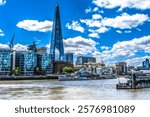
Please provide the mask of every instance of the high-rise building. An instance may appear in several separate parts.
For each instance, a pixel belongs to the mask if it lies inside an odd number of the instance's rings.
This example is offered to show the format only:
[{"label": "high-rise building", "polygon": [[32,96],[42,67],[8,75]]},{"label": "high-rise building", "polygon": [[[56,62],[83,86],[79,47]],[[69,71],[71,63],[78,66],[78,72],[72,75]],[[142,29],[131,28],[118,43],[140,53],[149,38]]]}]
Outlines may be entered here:
[{"label": "high-rise building", "polygon": [[84,65],[86,63],[91,63],[89,62],[93,63],[96,63],[96,58],[92,57],[88,57],[81,56],[77,57],[76,64],[77,65]]},{"label": "high-rise building", "polygon": [[65,61],[67,62],[71,62],[73,65],[73,53],[66,53],[65,56]]},{"label": "high-rise building", "polygon": [[64,48],[63,43],[62,32],[61,25],[60,12],[58,2],[55,9],[55,12],[53,24],[52,35],[51,40],[50,53],[52,56],[52,61],[64,61]]},{"label": "high-rise building", "polygon": [[145,59],[147,60],[143,61],[143,68],[148,69],[150,68],[150,64],[149,59]]},{"label": "high-rise building", "polygon": [[11,57],[10,50],[8,49],[0,49],[0,75],[9,75],[10,74],[11,64]]}]

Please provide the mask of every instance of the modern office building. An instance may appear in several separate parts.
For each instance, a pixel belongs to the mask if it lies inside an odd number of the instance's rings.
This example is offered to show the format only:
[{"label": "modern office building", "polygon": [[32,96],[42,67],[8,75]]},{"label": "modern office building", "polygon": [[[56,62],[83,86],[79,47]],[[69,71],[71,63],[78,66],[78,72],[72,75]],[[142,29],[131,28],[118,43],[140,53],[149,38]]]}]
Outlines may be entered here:
[{"label": "modern office building", "polygon": [[16,62],[12,62],[15,64],[15,68],[17,68],[17,66],[20,70],[20,75],[33,75],[34,73],[35,68],[37,65],[37,54],[34,52],[14,52],[14,57],[15,57],[14,61]]},{"label": "modern office building", "polygon": [[50,53],[52,56],[52,61],[64,61],[64,52],[63,39],[62,34],[61,23],[60,14],[58,2],[55,9],[55,12],[53,24],[52,35],[51,40]]},{"label": "modern office building", "polygon": [[65,56],[65,61],[67,62],[71,62],[73,65],[73,53],[66,53]]},{"label": "modern office building", "polygon": [[92,57],[88,57],[81,56],[77,57],[76,64],[77,65],[84,65],[86,63],[91,63],[89,62],[93,63],[96,63],[96,58]]},{"label": "modern office building", "polygon": [[11,64],[11,57],[10,50],[8,49],[0,49],[0,75],[9,75],[10,74]]},{"label": "modern office building", "polygon": [[52,74],[53,70],[52,57],[50,54],[38,54],[37,57],[37,67],[39,67],[40,74]]},{"label": "modern office building", "polygon": [[148,69],[150,68],[150,64],[149,59],[145,59],[147,60],[143,61],[143,68]]},{"label": "modern office building", "polygon": [[116,74],[119,75],[123,75],[127,74],[127,63],[125,62],[117,62],[116,65]]},{"label": "modern office building", "polygon": [[150,64],[149,59],[144,59],[146,60],[142,62],[142,66],[138,66],[137,69],[138,70],[149,70],[150,68]]}]

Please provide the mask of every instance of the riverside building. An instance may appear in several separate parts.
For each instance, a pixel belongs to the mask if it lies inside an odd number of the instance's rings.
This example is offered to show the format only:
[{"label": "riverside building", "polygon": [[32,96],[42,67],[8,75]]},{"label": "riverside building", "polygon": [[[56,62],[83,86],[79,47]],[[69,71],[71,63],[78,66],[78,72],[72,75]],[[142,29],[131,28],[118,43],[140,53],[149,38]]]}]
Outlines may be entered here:
[{"label": "riverside building", "polygon": [[34,52],[14,52],[15,56],[14,62],[13,63],[15,64],[15,68],[17,68],[17,66],[20,70],[20,75],[24,75],[28,76],[29,75],[33,75],[34,74],[34,70],[37,65],[37,54]]},{"label": "riverside building", "polygon": [[10,50],[8,49],[0,49],[0,75],[10,75],[11,61],[11,57]]},{"label": "riverside building", "polygon": [[39,68],[40,74],[44,74],[42,75],[47,74],[52,74],[53,70],[52,57],[50,54],[38,54],[37,57],[37,61],[38,61],[37,65]]}]

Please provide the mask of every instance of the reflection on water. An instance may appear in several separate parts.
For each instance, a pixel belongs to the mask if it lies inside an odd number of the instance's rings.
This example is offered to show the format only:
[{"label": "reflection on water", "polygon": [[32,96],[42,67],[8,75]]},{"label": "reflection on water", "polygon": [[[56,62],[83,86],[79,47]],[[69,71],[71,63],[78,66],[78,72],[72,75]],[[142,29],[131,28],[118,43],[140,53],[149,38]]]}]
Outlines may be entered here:
[{"label": "reflection on water", "polygon": [[118,81],[115,79],[111,79],[113,80],[103,80],[83,81],[61,81],[53,80],[33,81],[1,81],[0,84],[0,99],[13,99],[17,100],[22,99],[26,99],[53,100],[100,100],[111,99],[115,100],[124,99],[140,99],[138,100],[145,99],[150,99],[150,88],[137,90],[116,90],[115,86]]}]

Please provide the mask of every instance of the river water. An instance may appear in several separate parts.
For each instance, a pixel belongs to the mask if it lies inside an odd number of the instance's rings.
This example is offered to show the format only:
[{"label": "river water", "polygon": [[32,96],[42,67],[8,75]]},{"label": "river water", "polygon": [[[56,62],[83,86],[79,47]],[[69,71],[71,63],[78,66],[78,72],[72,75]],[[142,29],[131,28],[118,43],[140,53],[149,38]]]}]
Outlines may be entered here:
[{"label": "river water", "polygon": [[118,82],[119,81],[115,79],[112,79],[108,80],[102,80],[82,81],[61,81],[53,80],[33,81],[0,81],[0,99],[13,100],[36,100],[34,99],[43,100],[149,100],[150,98],[150,88],[143,89],[129,90],[117,90],[115,86]]}]

